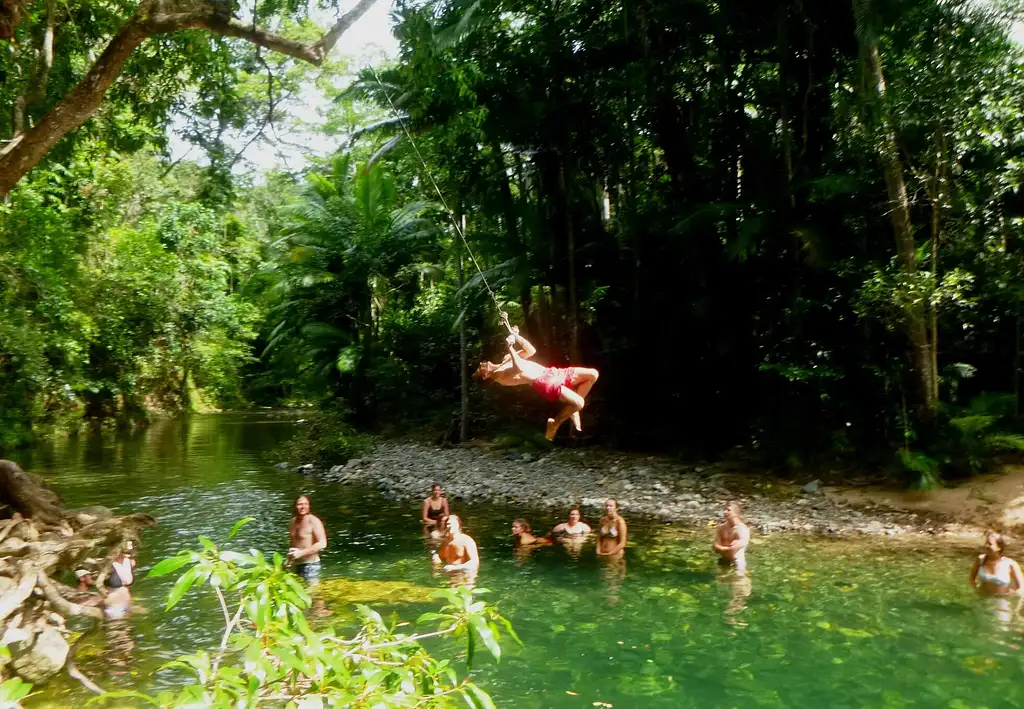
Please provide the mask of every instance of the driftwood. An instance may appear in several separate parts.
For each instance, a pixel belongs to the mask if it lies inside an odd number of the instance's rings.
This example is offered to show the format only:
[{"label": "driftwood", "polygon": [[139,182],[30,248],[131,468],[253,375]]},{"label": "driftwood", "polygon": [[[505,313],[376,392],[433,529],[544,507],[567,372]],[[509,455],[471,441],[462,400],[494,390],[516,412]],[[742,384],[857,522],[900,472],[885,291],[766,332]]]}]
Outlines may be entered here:
[{"label": "driftwood", "polygon": [[68,632],[63,619],[80,617],[102,622],[103,612],[100,607],[80,602],[82,593],[60,582],[60,575],[71,577],[76,569],[87,568],[95,579],[108,575],[112,562],[130,542],[137,545],[141,529],[157,524],[151,516],[140,514],[117,517],[103,507],[66,511],[57,495],[39,478],[24,471],[12,461],[0,460],[0,518],[0,572],[0,645],[8,646],[12,660],[0,668],[0,679],[15,674],[30,682],[42,682],[65,667],[80,682],[66,638]]}]

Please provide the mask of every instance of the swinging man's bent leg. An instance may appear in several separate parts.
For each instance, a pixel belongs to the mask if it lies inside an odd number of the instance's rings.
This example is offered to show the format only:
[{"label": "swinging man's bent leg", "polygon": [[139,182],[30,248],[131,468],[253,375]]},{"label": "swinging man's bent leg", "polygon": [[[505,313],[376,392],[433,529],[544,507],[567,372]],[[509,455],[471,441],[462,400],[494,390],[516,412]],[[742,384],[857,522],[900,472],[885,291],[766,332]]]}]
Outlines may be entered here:
[{"label": "swinging man's bent leg", "polygon": [[[591,368],[584,368],[578,367],[573,369],[573,375],[571,381],[571,385],[575,388],[576,392],[584,400],[599,377],[598,370]],[[570,417],[577,431],[582,431],[581,420],[579,410],[575,410]]]},{"label": "swinging man's bent leg", "polygon": [[568,387],[563,386],[560,391],[559,400],[566,403],[566,405],[555,418],[549,418],[547,422],[546,439],[553,440],[558,429],[562,424],[572,416],[577,413],[584,407],[585,403],[584,399],[577,393]]}]

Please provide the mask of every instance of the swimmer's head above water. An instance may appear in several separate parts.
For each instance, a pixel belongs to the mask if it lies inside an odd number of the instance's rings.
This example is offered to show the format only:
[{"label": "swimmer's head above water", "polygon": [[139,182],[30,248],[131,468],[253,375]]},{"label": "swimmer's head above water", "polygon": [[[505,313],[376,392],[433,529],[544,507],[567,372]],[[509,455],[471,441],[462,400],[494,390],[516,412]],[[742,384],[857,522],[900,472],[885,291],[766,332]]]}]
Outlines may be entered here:
[{"label": "swimmer's head above water", "polygon": [[985,543],[983,547],[984,554],[992,559],[997,559],[1003,556],[1005,552],[1006,543],[1002,534],[991,531],[986,533],[985,538]]}]

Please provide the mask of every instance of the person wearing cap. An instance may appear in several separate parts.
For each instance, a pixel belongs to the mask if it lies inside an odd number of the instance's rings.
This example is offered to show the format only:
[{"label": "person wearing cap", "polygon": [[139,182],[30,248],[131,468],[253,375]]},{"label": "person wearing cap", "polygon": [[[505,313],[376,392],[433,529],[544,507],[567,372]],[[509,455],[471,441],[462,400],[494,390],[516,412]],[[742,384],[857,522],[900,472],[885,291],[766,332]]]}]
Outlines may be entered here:
[{"label": "person wearing cap", "polygon": [[82,591],[89,591],[95,584],[95,579],[91,571],[87,569],[81,568],[74,572],[79,584],[77,590]]}]

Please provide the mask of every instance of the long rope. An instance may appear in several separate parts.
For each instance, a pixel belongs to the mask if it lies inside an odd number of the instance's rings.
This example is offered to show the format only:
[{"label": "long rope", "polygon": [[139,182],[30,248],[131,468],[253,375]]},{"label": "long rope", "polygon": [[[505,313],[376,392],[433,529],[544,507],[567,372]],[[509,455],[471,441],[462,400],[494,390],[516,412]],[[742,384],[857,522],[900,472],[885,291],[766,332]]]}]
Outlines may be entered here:
[{"label": "long rope", "polygon": [[491,288],[476,258],[454,213],[449,207],[442,193],[404,120],[391,98],[390,94],[373,66],[368,66],[386,98],[391,109],[403,130],[423,168],[424,173],[434,188],[444,209],[448,215],[482,281],[485,288],[496,306],[501,321],[511,333],[512,329],[509,323],[507,313],[503,311],[495,293]]}]

